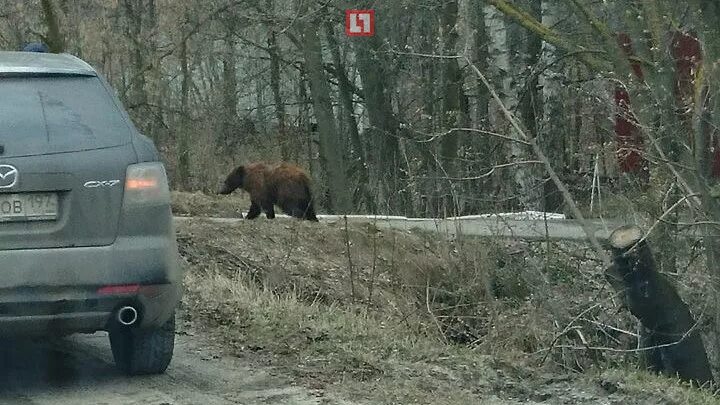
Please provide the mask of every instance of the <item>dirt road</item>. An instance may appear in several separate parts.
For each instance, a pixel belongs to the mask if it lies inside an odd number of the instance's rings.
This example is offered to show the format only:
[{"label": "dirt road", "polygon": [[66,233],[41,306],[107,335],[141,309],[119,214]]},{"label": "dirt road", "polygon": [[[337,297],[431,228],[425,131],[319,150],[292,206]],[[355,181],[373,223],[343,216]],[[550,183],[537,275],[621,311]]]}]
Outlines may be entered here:
[{"label": "dirt road", "polygon": [[191,332],[177,334],[175,357],[166,375],[130,378],[121,375],[114,367],[106,333],[79,335],[56,341],[23,342],[3,341],[0,347],[0,404],[89,404],[123,405],[132,404],[162,405],[197,404],[207,405],[224,404],[291,404],[302,405],[319,404],[321,400],[305,389],[291,385],[288,380],[272,375],[272,368],[251,365],[249,361],[225,355],[213,347],[209,340]]}]

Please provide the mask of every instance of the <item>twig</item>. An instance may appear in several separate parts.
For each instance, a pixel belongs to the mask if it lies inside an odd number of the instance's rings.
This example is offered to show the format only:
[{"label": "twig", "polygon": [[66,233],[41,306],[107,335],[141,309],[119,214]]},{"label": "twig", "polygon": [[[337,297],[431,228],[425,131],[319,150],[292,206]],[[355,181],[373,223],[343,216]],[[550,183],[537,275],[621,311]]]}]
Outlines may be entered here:
[{"label": "twig", "polygon": [[442,59],[460,59],[465,56],[459,55],[444,55],[424,53],[412,52],[406,52],[394,50],[391,52],[398,55],[408,56],[412,56],[425,58]]},{"label": "twig", "polygon": [[529,137],[519,124],[512,113],[506,107],[493,87],[477,66],[472,63],[469,58],[465,57],[467,62],[482,81],[512,126],[522,138],[529,143],[539,160],[542,161],[550,177],[560,191],[565,202],[569,205],[572,212],[579,222],[591,243],[597,254],[602,260],[605,267],[609,267],[611,263],[609,255],[602,247],[595,235],[591,227],[580,211],[566,186],[560,179],[542,150],[534,139]]},{"label": "twig", "polygon": [[356,295],[354,283],[355,276],[354,272],[354,268],[351,255],[349,233],[347,215],[344,215],[345,234],[346,250],[347,257],[348,261],[348,266],[351,291],[351,296],[353,303],[356,301]]},{"label": "twig", "polygon": [[[699,323],[698,321],[676,341],[669,343],[652,346],[635,348],[636,349],[620,349],[608,347],[594,346],[582,347],[567,345],[557,345],[556,348],[564,348],[574,350],[584,350],[603,351],[615,353],[632,353],[641,352],[674,346],[681,343],[695,330]],[[550,351],[554,348],[552,347],[546,349],[542,349],[538,351]],[[544,356],[547,357],[548,353]]]},{"label": "twig", "polygon": [[426,305],[427,311],[430,316],[433,320],[445,344],[449,344],[447,338],[441,326],[433,312],[430,306],[430,301],[429,297],[430,291],[429,279],[427,279],[426,284]]},{"label": "twig", "polygon": [[659,223],[663,222],[665,218],[671,213],[680,205],[685,201],[692,197],[697,196],[697,194],[690,194],[682,197],[675,203],[664,212],[653,224],[648,230],[625,254],[627,254],[633,251],[644,241],[648,238],[651,233]]},{"label": "twig", "polygon": [[[550,346],[547,352],[541,360],[540,365],[543,365],[555,346],[555,345],[560,338],[572,330],[578,327],[573,327],[574,323],[586,314],[597,307],[601,304],[595,304],[590,307],[584,310],[570,321],[560,333],[556,335],[552,341]],[[560,345],[556,347],[561,347]]]},{"label": "twig", "polygon": [[[454,132],[473,132],[491,136],[503,139],[508,141],[520,143],[525,145],[529,145],[529,143],[523,140],[491,131],[474,128],[456,127],[458,128],[451,128],[441,133],[432,135],[428,139],[420,140],[416,140],[413,142],[420,143],[429,143],[434,141],[440,138],[448,135]],[[413,131],[424,135],[431,135],[418,131]]]},{"label": "twig", "polygon": [[699,197],[698,198],[699,193],[694,192],[688,180],[676,169],[677,163],[675,163],[667,157],[655,136],[653,136],[652,132],[647,129],[645,125],[641,125],[637,120],[634,120],[638,129],[641,131],[641,134],[651,141],[651,144],[658,154],[659,157],[666,163],[666,167],[670,170],[684,190],[686,195],[693,196],[693,201],[699,208],[702,204]]},{"label": "twig", "polygon": [[589,323],[593,324],[599,327],[608,329],[628,335],[633,337],[637,337],[640,335],[637,333],[629,331],[610,325],[595,320],[584,318],[582,320]]},{"label": "twig", "polygon": [[418,176],[414,177],[415,179],[426,180],[440,180],[463,181],[480,180],[490,176],[498,169],[509,167],[517,166],[525,164],[543,164],[543,161],[533,160],[524,160],[522,161],[517,161],[513,162],[494,165],[490,170],[482,174],[476,176],[464,177],[455,177],[433,176]]},{"label": "twig", "polygon": [[[377,229],[374,229],[373,236],[373,262],[372,266],[370,279],[370,283],[368,287],[368,296],[367,307],[366,311],[369,311],[370,305],[371,307],[373,297],[377,266]],[[392,266],[394,269],[394,263],[395,243],[393,246]],[[377,216],[374,221],[374,227],[376,226],[377,220]]]}]

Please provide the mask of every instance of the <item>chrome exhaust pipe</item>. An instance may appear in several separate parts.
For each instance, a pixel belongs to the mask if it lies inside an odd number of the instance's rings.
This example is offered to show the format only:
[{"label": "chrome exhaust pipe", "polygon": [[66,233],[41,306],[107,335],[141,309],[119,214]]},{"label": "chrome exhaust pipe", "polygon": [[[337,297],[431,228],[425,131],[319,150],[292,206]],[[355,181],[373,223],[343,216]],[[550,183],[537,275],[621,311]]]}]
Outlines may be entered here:
[{"label": "chrome exhaust pipe", "polygon": [[138,311],[134,307],[130,306],[125,306],[120,308],[117,312],[117,321],[122,325],[126,326],[130,326],[136,323],[138,319]]}]

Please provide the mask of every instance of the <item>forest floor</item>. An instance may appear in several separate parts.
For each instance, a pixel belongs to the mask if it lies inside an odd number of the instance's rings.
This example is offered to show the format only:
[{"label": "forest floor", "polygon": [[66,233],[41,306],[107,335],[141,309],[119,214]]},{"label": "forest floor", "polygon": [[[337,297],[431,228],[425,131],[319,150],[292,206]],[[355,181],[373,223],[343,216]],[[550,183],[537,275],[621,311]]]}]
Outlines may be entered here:
[{"label": "forest floor", "polygon": [[632,350],[633,340],[596,327],[611,324],[630,331],[629,317],[621,315],[604,285],[595,261],[583,247],[488,240],[445,241],[427,233],[380,230],[368,224],[312,223],[288,219],[244,221],[223,225],[204,220],[203,216],[236,217],[250,205],[243,195],[226,197],[173,193],[175,215],[194,217],[177,223],[178,240],[186,276],[183,315],[194,332],[214,341],[225,355],[267,368],[314,394],[320,403],[393,404],[528,404],[717,404],[717,398],[705,391],[689,388],[674,380],[637,371],[634,353],[619,354],[586,349],[611,343]]}]

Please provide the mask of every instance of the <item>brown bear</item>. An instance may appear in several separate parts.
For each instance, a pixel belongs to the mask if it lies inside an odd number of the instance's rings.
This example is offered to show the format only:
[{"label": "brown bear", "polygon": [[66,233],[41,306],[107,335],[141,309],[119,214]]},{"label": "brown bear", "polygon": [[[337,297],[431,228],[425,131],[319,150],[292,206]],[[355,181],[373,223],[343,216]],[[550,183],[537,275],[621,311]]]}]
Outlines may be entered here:
[{"label": "brown bear", "polygon": [[299,166],[288,163],[279,163],[273,164],[262,162],[257,162],[239,166],[228,175],[217,193],[226,195],[231,193],[239,187],[249,193],[251,200],[251,205],[246,219],[254,219],[260,215],[262,209],[269,220],[275,218],[274,205],[278,205],[285,213],[294,217],[318,222],[313,206],[310,187],[311,181],[309,175]]}]

